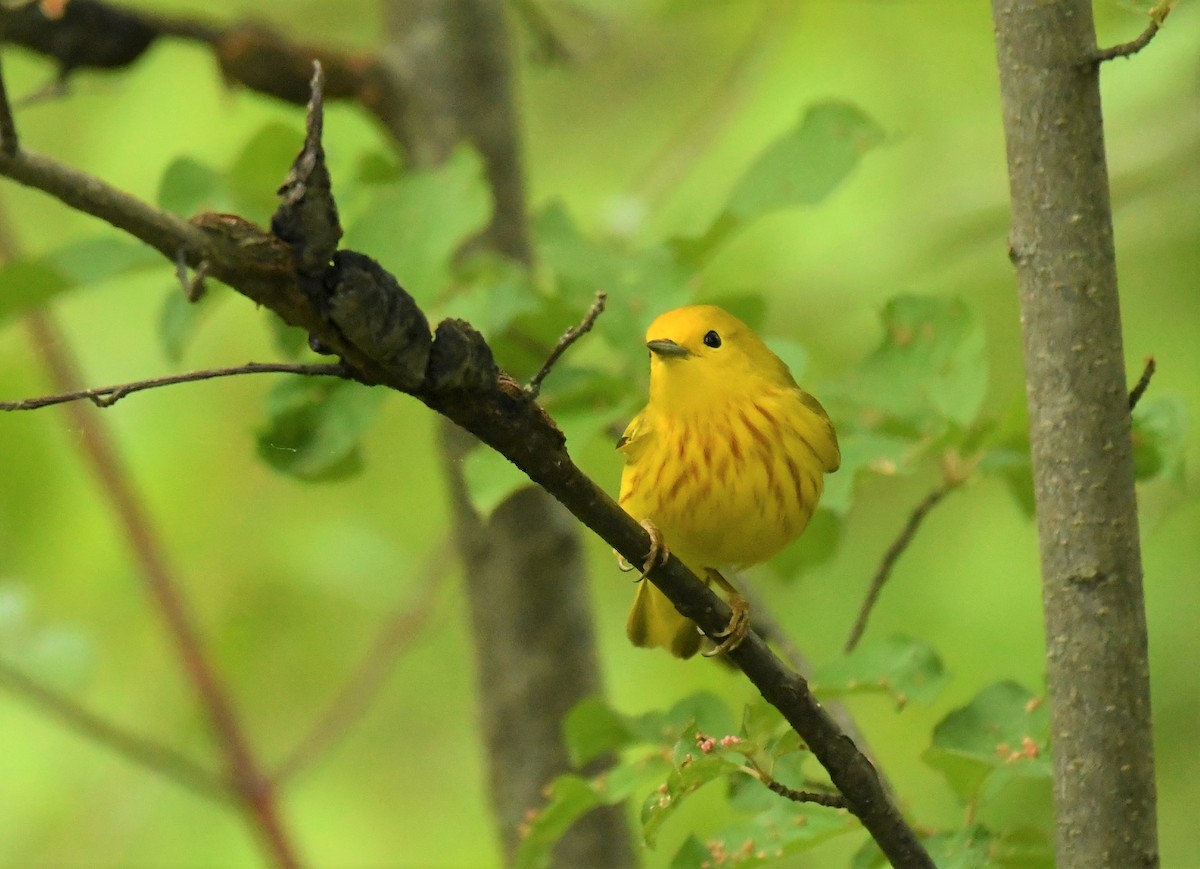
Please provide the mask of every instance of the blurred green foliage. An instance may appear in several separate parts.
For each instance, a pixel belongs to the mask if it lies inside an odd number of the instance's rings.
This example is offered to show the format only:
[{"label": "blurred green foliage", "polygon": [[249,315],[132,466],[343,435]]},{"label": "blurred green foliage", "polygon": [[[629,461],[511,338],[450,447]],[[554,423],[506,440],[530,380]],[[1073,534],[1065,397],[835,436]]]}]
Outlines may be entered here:
[{"label": "blurred green foliage", "polygon": [[[575,59],[565,66],[530,59],[541,38],[517,28],[536,266],[530,271],[480,255],[453,263],[452,252],[485,221],[490,207],[478,157],[464,149],[437,172],[408,172],[375,126],[348,104],[329,107],[325,142],[349,245],[379,259],[431,313],[475,322],[515,377],[530,377],[556,339],[605,291],[608,310],[548,377],[542,397],[583,467],[615,490],[619,467],[611,435],[645,399],[644,327],[660,311],[695,300],[721,303],[761,331],[836,420],[845,457],[807,534],[760,572],[766,602],[813,662],[817,689],[847,704],[941,866],[1050,866],[1045,706],[1037,698],[1043,655],[1018,318],[1005,244],[1007,183],[987,4],[596,3],[539,3]],[[446,511],[431,415],[414,402],[351,386],[248,378],[139,394],[105,412],[222,672],[265,758],[285,756],[356,665],[378,626],[429,582],[427,563],[448,563]],[[1194,282],[1200,271],[1200,60],[1193,49],[1198,10],[1183,3],[1145,53],[1103,71],[1130,380],[1153,354],[1160,370],[1135,414],[1159,767],[1163,865],[1200,863],[1190,821],[1200,790],[1188,766],[1200,698],[1194,678],[1200,510],[1194,491],[1200,452],[1187,421],[1200,415],[1200,312]],[[595,542],[592,585],[609,698],[580,706],[564,725],[576,764],[615,751],[612,771],[559,778],[529,829],[521,859],[536,866],[568,822],[592,805],[631,799],[648,866],[696,866],[719,851],[761,864],[874,867],[881,859],[846,812],[782,801],[745,770],[756,769],[792,787],[820,786],[820,768],[744,683],[710,666],[628,648],[621,626],[633,590]],[[108,507],[78,456],[79,431],[54,410],[0,417],[0,654],[102,715],[214,764],[215,753]],[[428,606],[384,693],[357,727],[288,791],[286,814],[313,865],[496,866],[475,722],[464,606],[456,589]],[[37,305],[52,304],[91,383],[109,384],[170,370],[310,354],[300,336],[214,285],[199,305],[184,304],[171,265],[86,217],[6,182],[0,204],[22,253],[0,268],[0,398],[20,398],[48,391],[19,316]],[[79,75],[68,98],[20,107],[22,142],[174,211],[231,210],[263,223],[302,135],[298,110],[224,87],[202,50],[164,43],[128,73]],[[118,759],[0,693],[0,775],[0,864],[257,865],[256,850],[236,817]],[[223,17],[260,14],[299,37],[370,50],[377,45],[377,2],[172,2],[139,6]],[[858,653],[839,652],[883,550],[947,465],[975,470],[928,520],[899,564]],[[484,510],[520,482],[506,463],[477,452],[466,465],[473,496]],[[1121,42],[1142,30],[1144,4],[1097,3],[1101,43]],[[5,76],[17,96],[50,77],[48,64],[6,49]]]}]

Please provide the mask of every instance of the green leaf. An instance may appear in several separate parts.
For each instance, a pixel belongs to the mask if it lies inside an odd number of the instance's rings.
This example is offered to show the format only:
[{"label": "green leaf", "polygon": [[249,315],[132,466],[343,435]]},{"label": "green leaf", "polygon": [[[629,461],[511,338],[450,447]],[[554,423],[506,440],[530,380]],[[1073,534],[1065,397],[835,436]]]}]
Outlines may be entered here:
[{"label": "green leaf", "polygon": [[1035,509],[1029,437],[1029,421],[1027,401],[1023,393],[1012,399],[990,430],[986,439],[992,443],[985,451],[978,466],[980,472],[998,477],[1014,497],[1027,517],[1033,517]]},{"label": "green leaf", "polygon": [[1033,484],[1031,460],[1028,441],[1022,442],[1018,441],[1010,445],[1000,445],[986,452],[978,466],[980,472],[998,476],[1004,483],[1027,517],[1031,518],[1035,515],[1036,505]]},{"label": "green leaf", "polygon": [[283,357],[292,360],[298,359],[310,350],[309,341],[309,335],[304,329],[290,325],[277,316],[270,316],[268,320],[275,346]]},{"label": "green leaf", "polygon": [[609,293],[605,313],[597,322],[595,330],[630,361],[646,369],[646,351],[642,341],[646,328],[658,314],[689,302],[693,296],[693,271],[682,266],[671,251],[662,246],[626,249],[614,243],[604,244],[584,236],[561,203],[553,202],[538,215],[532,225],[540,263],[546,270],[559,297],[574,311],[583,312],[591,305],[597,290]]},{"label": "green leaf", "polygon": [[204,320],[214,309],[219,300],[225,296],[225,289],[210,283],[203,296],[193,302],[177,287],[167,294],[160,312],[159,321],[159,335],[167,360],[174,364],[181,362],[187,346]]},{"label": "green leaf", "polygon": [[987,869],[993,865],[991,858],[991,846],[993,842],[993,834],[980,825],[973,825],[955,832],[937,834],[923,841],[935,865],[941,869]]},{"label": "green leaf", "polygon": [[1049,728],[1048,712],[1042,700],[1014,682],[1004,681],[985,688],[968,705],[949,714],[935,729],[931,746],[923,755],[924,761],[944,775],[953,790],[965,804],[971,804],[982,798],[995,798],[1007,783],[1021,777],[1051,779],[1051,767],[1048,754]]},{"label": "green leaf", "polygon": [[854,490],[860,476],[865,472],[891,476],[912,467],[916,452],[913,438],[887,434],[867,429],[850,429],[837,433],[841,452],[841,466],[836,473],[826,476],[820,507],[839,517],[844,517],[851,507]]},{"label": "green leaf", "polygon": [[553,848],[568,828],[586,813],[604,802],[591,782],[576,775],[561,775],[550,786],[548,803],[522,826],[522,838],[517,851],[515,862],[516,869],[539,869],[549,864]]},{"label": "green leaf", "polygon": [[601,697],[589,697],[579,702],[570,711],[564,721],[564,739],[571,764],[576,767],[582,766],[601,755],[624,747],[633,741],[634,733],[625,716],[612,709]]},{"label": "green leaf", "polygon": [[844,523],[841,517],[822,503],[815,512],[801,537],[789,544],[782,552],[771,559],[768,567],[786,582],[794,581],[806,571],[827,561],[835,554],[842,540],[844,529]]},{"label": "green leaf", "polygon": [[1147,480],[1161,475],[1178,484],[1184,483],[1184,463],[1189,427],[1186,406],[1179,397],[1170,397],[1139,403],[1134,413],[1132,439],[1135,474],[1138,480]]},{"label": "green leaf", "polygon": [[713,865],[713,854],[696,836],[690,835],[683,843],[677,851],[669,865],[671,869],[706,869]]},{"label": "green leaf", "polygon": [[992,851],[992,865],[1004,869],[1055,869],[1055,853],[1051,837],[1041,830],[1027,829],[1019,829],[1005,834],[994,841]]},{"label": "green leaf", "polygon": [[303,130],[297,125],[273,121],[264,125],[247,141],[225,174],[225,180],[235,205],[234,210],[252,221],[265,224],[278,205],[277,187],[282,182],[301,147],[304,137]]},{"label": "green leaf", "polygon": [[856,166],[863,155],[885,141],[885,131],[858,107],[844,102],[832,101],[813,105],[806,110],[798,124],[769,146],[751,165],[733,190],[728,207],[730,213],[743,220],[750,220],[776,209],[814,204],[821,201],[836,189]]},{"label": "green leaf", "polygon": [[842,392],[859,406],[858,417],[872,412],[903,426],[915,437],[939,432],[949,423],[965,428],[975,421],[981,409],[986,390],[987,374],[983,332],[965,303],[959,300],[917,296],[900,296],[888,302],[882,316],[885,333],[883,342],[844,383]]},{"label": "green leaf", "polygon": [[530,479],[506,458],[492,449],[479,448],[470,451],[464,460],[462,469],[470,500],[474,508],[481,516],[489,517],[498,506],[517,490],[530,485]]},{"label": "green leaf", "polygon": [[903,636],[894,636],[886,639],[864,642],[847,656],[819,668],[811,680],[813,691],[825,697],[864,693],[885,693],[892,697],[900,709],[912,699],[925,703],[932,702],[948,679],[941,660],[935,651],[925,643]]},{"label": "green leaf", "polygon": [[[456,292],[444,306],[447,315],[465,319],[489,337],[489,341],[511,327],[518,318],[529,315],[540,316],[546,300],[539,294],[526,267],[508,258],[488,252],[477,252],[455,270],[456,283],[463,285],[465,290]],[[557,324],[552,324],[551,332]]]},{"label": "green leaf", "polygon": [[354,177],[359,182],[366,185],[392,184],[398,181],[402,176],[403,170],[393,154],[376,151],[370,151],[360,155],[356,161]]},{"label": "green leaf", "polygon": [[228,211],[234,209],[234,205],[223,177],[214,169],[190,157],[179,157],[169,164],[160,179],[157,200],[161,208],[181,216],[189,217],[203,211]]},{"label": "green leaf", "polygon": [[847,103],[832,101],[813,105],[806,110],[798,124],[766,148],[750,166],[735,186],[725,209],[701,238],[678,241],[677,248],[682,258],[693,263],[701,261],[747,223],[775,210],[817,204],[843,183],[865,153],[885,142],[885,131],[858,107]]},{"label": "green leaf", "polygon": [[846,810],[831,808],[809,803],[793,803],[767,791],[776,801],[771,807],[748,820],[731,825],[706,838],[711,851],[712,865],[726,865],[719,859],[724,854],[728,862],[738,866],[795,866],[795,856],[835,837],[861,831],[858,821]]},{"label": "green leaf", "polygon": [[[737,773],[738,766],[719,753],[709,754],[699,753],[695,748],[693,739],[692,750],[679,759],[676,766],[658,790],[650,794],[643,804],[641,815],[643,839],[648,847],[654,848],[661,827],[692,794],[708,783]],[[680,746],[686,746],[689,735],[685,734]]]},{"label": "green leaf", "polygon": [[60,294],[100,282],[154,267],[163,268],[165,264],[159,253],[144,244],[114,235],[105,235],[68,244],[52,252],[36,257],[13,260],[0,267],[0,325],[7,319],[44,304]]},{"label": "green leaf", "polygon": [[259,455],[274,469],[294,477],[312,482],[342,479],[361,471],[362,463],[360,440],[376,416],[386,392],[343,380],[298,377],[281,381],[269,394],[267,400],[268,424],[257,436]]},{"label": "green leaf", "polygon": [[482,161],[474,151],[464,146],[458,148],[439,168],[407,174],[396,184],[378,189],[362,213],[346,230],[344,246],[366,252],[393,274],[418,301],[429,303],[446,287],[452,272],[452,260],[462,244],[486,226],[492,210],[491,198],[483,174]]},{"label": "green leaf", "polygon": [[666,731],[678,735],[680,739],[694,728],[707,734],[721,736],[736,733],[737,727],[733,714],[726,702],[710,692],[698,692],[678,701],[665,716]]}]

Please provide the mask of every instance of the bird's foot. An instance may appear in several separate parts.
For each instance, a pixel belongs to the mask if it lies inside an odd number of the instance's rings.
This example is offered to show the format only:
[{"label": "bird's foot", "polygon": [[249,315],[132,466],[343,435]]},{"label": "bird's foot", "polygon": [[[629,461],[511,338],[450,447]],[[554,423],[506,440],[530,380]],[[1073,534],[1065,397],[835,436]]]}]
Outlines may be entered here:
[{"label": "bird's foot", "polygon": [[709,579],[724,589],[729,594],[728,601],[731,611],[730,620],[724,629],[712,635],[714,640],[720,640],[713,649],[704,653],[708,658],[728,653],[741,645],[750,629],[749,604],[743,596],[717,570],[709,569],[705,571]]},{"label": "bird's foot", "polygon": [[[670,552],[663,539],[661,533],[651,520],[644,520],[639,523],[647,533],[650,539],[650,548],[643,564],[641,573],[634,581],[639,582],[644,579],[649,572],[656,567],[666,563]],[[634,565],[618,553],[618,566],[621,571],[628,572],[635,569]]]},{"label": "bird's foot", "polygon": [[660,532],[653,522],[647,519],[639,522],[650,538],[650,548],[643,564],[642,571],[639,581],[645,578],[651,570],[666,563],[671,554]]}]

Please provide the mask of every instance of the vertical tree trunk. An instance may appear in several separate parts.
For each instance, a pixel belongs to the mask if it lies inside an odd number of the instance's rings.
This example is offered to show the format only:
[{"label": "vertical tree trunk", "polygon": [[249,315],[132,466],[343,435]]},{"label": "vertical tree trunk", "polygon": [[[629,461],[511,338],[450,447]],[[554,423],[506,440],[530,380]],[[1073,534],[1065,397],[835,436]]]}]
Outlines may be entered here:
[{"label": "vertical tree trunk", "polygon": [[1127,397],[1097,65],[1092,60],[1096,47],[1090,0],[992,0],[1012,198],[1010,254],[1018,272],[1042,569],[1052,723],[1058,864],[1062,869],[1157,866],[1156,812],[1145,619]]},{"label": "vertical tree trunk", "polygon": [[[490,793],[506,861],[510,863],[519,843],[519,827],[526,813],[544,803],[543,787],[569,766],[560,731],[563,715],[578,701],[601,689],[578,525],[559,503],[536,486],[518,491],[498,507],[489,522],[476,515],[466,496],[460,461],[475,440],[447,422],[443,431],[458,546],[463,562],[470,609]],[[464,139],[476,147],[483,158],[495,202],[493,219],[478,243],[528,264],[531,258],[508,36],[502,0],[391,0],[384,4],[387,47],[384,55],[399,82],[392,129],[418,166],[437,165]],[[635,865],[631,837],[620,805],[593,811],[564,836],[555,851],[556,865],[620,867]]]}]

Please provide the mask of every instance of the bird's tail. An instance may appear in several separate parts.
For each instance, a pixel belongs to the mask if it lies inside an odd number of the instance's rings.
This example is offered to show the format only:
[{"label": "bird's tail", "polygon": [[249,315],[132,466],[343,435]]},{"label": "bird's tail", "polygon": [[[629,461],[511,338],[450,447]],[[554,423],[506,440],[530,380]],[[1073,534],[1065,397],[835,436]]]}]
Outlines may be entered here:
[{"label": "bird's tail", "polygon": [[627,635],[634,645],[647,648],[663,647],[679,658],[689,658],[699,649],[702,637],[693,621],[680,614],[666,596],[648,580],[644,579],[639,582],[637,594],[627,621]]}]

